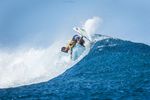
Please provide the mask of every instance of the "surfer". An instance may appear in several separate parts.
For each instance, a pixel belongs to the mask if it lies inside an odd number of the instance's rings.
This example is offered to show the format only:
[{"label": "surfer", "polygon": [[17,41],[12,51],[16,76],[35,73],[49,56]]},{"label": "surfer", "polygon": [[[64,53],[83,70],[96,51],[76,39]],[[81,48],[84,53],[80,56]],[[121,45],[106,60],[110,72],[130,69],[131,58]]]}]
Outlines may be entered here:
[{"label": "surfer", "polygon": [[78,44],[84,47],[86,46],[84,44],[85,42],[82,35],[81,37],[78,35],[74,35],[72,39],[68,44],[66,47],[62,47],[61,50],[63,52],[68,53],[70,49],[70,53],[72,56],[72,50],[76,44]]},{"label": "surfer", "polygon": [[81,54],[82,56],[82,54],[85,50],[85,40],[84,39],[88,40],[91,44],[91,41],[90,40],[87,36],[87,32],[83,29],[78,27],[75,27],[72,29],[80,35],[74,35],[72,39],[68,44],[67,46],[61,48],[61,51],[66,53],[70,53],[71,58],[72,60],[76,60]]}]

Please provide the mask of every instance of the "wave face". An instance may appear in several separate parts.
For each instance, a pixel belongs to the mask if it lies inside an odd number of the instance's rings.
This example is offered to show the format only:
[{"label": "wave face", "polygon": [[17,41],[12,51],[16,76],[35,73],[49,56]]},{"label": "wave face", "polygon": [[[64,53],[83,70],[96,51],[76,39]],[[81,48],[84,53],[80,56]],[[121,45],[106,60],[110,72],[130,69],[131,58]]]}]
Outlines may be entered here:
[{"label": "wave face", "polygon": [[108,38],[97,42],[95,44],[90,51],[87,56],[86,56],[79,62],[59,76],[47,82],[33,85],[15,88],[9,89],[4,89],[0,90],[0,98],[4,100],[11,99],[52,99],[50,100],[58,99],[70,100],[74,99],[76,100],[111,99],[119,99],[123,100],[130,99],[137,99],[146,100],[150,99],[150,46],[143,44],[130,42],[117,39]]}]

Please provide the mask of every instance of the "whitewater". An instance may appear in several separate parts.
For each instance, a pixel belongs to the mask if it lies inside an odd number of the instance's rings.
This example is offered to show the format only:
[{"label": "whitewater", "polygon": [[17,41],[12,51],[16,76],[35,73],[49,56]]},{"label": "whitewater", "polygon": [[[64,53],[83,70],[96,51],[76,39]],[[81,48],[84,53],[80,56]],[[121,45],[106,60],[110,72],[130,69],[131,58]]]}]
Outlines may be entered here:
[{"label": "whitewater", "polygon": [[[31,84],[36,83],[47,81],[63,73],[64,71],[72,66],[80,60],[74,61],[72,61],[69,54],[60,52],[60,48],[65,44],[61,41],[60,42],[56,42],[52,44],[52,45],[45,49],[36,49],[32,48],[26,51],[17,51],[13,53],[1,52],[0,55],[0,88],[16,87],[18,86],[27,85]],[[88,44],[85,46],[87,47],[85,51],[79,59],[80,59],[86,55],[90,48],[90,47],[87,46]]]}]

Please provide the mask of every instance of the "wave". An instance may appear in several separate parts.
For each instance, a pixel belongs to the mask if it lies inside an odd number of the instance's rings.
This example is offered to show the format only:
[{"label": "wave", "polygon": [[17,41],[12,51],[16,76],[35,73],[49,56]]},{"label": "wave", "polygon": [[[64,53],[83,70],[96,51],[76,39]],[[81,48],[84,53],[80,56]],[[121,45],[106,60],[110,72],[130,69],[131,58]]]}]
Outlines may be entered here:
[{"label": "wave", "polygon": [[85,46],[87,47],[85,52],[78,60],[74,61],[74,62],[70,60],[70,56],[71,55],[60,52],[60,47],[64,45],[65,44],[61,41],[53,43],[51,46],[47,47],[49,48],[40,49],[36,49],[32,48],[25,51],[17,51],[12,53],[8,53],[3,51],[0,52],[0,88],[18,87],[19,86],[32,84],[42,82],[47,81],[61,74],[67,69],[74,65],[76,63],[86,55],[90,48],[89,46]]}]

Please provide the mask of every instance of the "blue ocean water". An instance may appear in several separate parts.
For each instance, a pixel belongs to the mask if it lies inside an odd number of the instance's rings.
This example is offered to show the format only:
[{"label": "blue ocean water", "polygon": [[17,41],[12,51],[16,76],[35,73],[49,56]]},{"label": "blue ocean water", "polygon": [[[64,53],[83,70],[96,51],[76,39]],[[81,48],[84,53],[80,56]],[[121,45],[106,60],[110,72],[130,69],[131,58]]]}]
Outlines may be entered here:
[{"label": "blue ocean water", "polygon": [[0,100],[149,100],[150,98],[150,46],[144,44],[127,41],[116,39],[109,38],[96,42],[87,56],[86,56],[79,62],[71,68],[61,75],[47,82],[14,88],[2,89],[0,91]]}]

